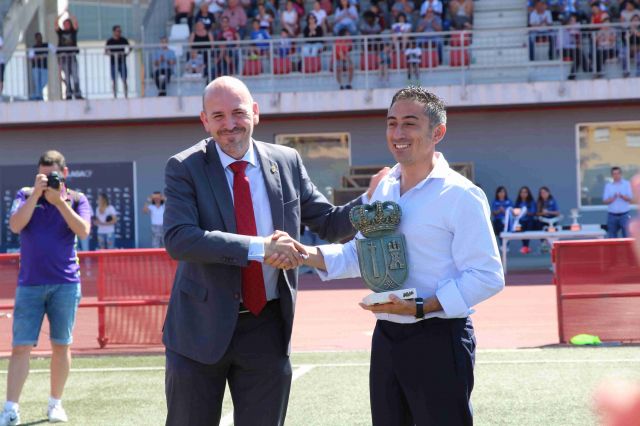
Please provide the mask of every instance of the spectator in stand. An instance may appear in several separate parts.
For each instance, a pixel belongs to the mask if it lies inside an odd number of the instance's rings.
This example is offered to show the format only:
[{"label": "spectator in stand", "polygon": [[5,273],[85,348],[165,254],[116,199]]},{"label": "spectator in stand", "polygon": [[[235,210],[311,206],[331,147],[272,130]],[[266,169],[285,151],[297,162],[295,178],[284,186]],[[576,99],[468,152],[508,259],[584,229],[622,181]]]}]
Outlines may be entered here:
[{"label": "spectator in stand", "polygon": [[404,50],[408,43],[408,35],[412,30],[412,25],[408,22],[405,14],[401,12],[398,16],[397,21],[393,24],[391,30],[394,43],[399,49]]},{"label": "spectator in stand", "polygon": [[386,26],[385,15],[382,11],[380,7],[380,2],[372,2],[370,5],[369,10],[373,13],[378,24],[379,24],[383,31],[387,28]]},{"label": "spectator in stand", "polygon": [[222,14],[222,18],[228,18],[228,25],[232,28],[238,33],[239,39],[243,39],[245,34],[245,28],[247,24],[247,17],[246,13],[244,9],[238,0],[228,0],[228,8],[224,10]]},{"label": "spectator in stand", "polygon": [[123,86],[124,97],[128,99],[127,69],[126,58],[130,51],[128,40],[124,37],[122,37],[121,25],[115,25],[112,29],[112,37],[106,41],[105,54],[109,56],[110,62],[110,73],[112,84],[112,90],[115,98],[117,98],[117,76],[120,75]]},{"label": "spectator in stand", "polygon": [[622,239],[628,237],[628,227],[630,218],[629,213],[633,196],[630,182],[624,179],[622,175],[622,169],[616,166],[611,168],[612,181],[605,185],[603,196],[603,201],[607,206],[608,210],[607,223],[607,238],[617,238],[620,231]]},{"label": "spectator in stand", "polygon": [[[219,45],[217,54],[214,59],[215,63],[215,76],[224,75],[231,75],[235,73],[237,61],[237,51],[236,53],[237,44],[228,44]],[[215,41],[227,42],[231,42],[240,40],[240,35],[230,24],[229,18],[223,14],[221,21],[221,28],[216,32]]]},{"label": "spectator in stand", "polygon": [[571,80],[575,79],[578,68],[581,67],[584,72],[590,72],[590,64],[589,59],[582,47],[582,35],[577,15],[575,13],[570,15],[568,20],[565,22],[565,26],[561,31],[561,46],[563,58],[571,58],[572,66],[568,78]]},{"label": "spectator in stand", "polygon": [[199,10],[194,20],[194,23],[203,22],[204,26],[207,31],[211,31],[214,24],[216,20],[214,15],[209,9],[209,3],[203,0],[200,4]]},{"label": "spectator in stand", "polygon": [[258,3],[256,18],[260,23],[260,28],[265,30],[270,36],[273,31],[273,26],[274,16],[267,10],[266,5],[263,0]]},{"label": "spectator in stand", "polygon": [[[442,32],[442,21],[440,17],[436,15],[433,9],[427,9],[426,13],[419,22],[416,32],[426,34]],[[432,36],[420,36],[419,43],[423,48],[429,50],[429,51],[435,47],[437,50],[439,63],[442,63],[443,49],[443,41],[442,37],[430,35]]]},{"label": "spectator in stand", "polygon": [[617,34],[615,30],[609,26],[610,20],[609,15],[602,17],[602,27],[596,32],[596,67],[597,77],[603,77],[603,66],[608,60],[617,59],[618,54],[616,42],[617,42]]},{"label": "spectator in stand", "polygon": [[97,229],[98,245],[99,249],[115,249],[115,224],[118,218],[117,213],[114,207],[110,205],[108,196],[104,193],[98,195],[98,205],[96,209],[93,222]]},{"label": "spectator in stand", "polygon": [[252,59],[256,59],[267,52],[269,48],[269,42],[263,41],[271,39],[271,37],[267,30],[263,28],[261,28],[260,21],[257,17],[252,20],[252,31],[250,35],[250,39],[254,41],[254,43],[251,48],[251,55]]},{"label": "spectator in stand", "polygon": [[339,35],[341,34],[343,29],[346,29],[350,35],[357,35],[358,12],[355,6],[349,4],[349,0],[340,0],[339,4],[336,9],[334,23],[334,34]]},{"label": "spectator in stand", "polygon": [[226,1],[224,0],[212,0],[208,2],[208,8],[209,12],[213,14],[216,22],[220,20],[219,19],[226,6]]},{"label": "spectator in stand", "polygon": [[303,31],[303,35],[305,40],[305,43],[302,48],[302,53],[303,57],[315,57],[319,55],[323,47],[323,42],[317,39],[324,36],[323,28],[319,25],[315,14],[311,13],[307,17],[307,25]]},{"label": "spectator in stand", "polygon": [[[536,42],[543,41],[547,41],[549,46],[548,55],[549,60],[553,60],[555,49],[555,36],[552,31],[544,30],[530,30],[529,35],[529,48],[530,60],[535,60],[535,54]],[[529,27],[534,28],[541,28],[550,27],[553,23],[551,13],[547,10],[547,6],[544,0],[538,0],[535,4],[534,10],[529,14]]]},{"label": "spectator in stand", "polygon": [[312,8],[311,14],[315,16],[317,24],[322,29],[323,33],[327,33],[327,13],[325,9],[323,9],[319,0],[315,0],[313,6],[313,10]]},{"label": "spectator in stand", "polygon": [[168,39],[164,37],[160,39],[161,47],[155,51],[152,57],[152,60],[154,72],[154,79],[158,92],[158,96],[166,96],[167,92],[167,87],[170,82],[176,62],[176,58],[175,54],[168,46]]},{"label": "spectator in stand", "polygon": [[[342,28],[339,34],[340,38],[335,41],[335,60],[336,78],[341,90],[348,89],[352,89],[351,83],[353,76],[353,62],[350,55],[350,51],[352,50],[353,43],[352,39],[348,36],[348,32],[347,28]],[[346,82],[344,77],[343,73],[347,73]],[[343,4],[348,0],[342,0]]]},{"label": "spectator in stand", "polygon": [[389,69],[392,63],[391,55],[394,54],[391,48],[391,44],[386,41],[383,41],[381,51],[379,56],[379,60],[380,78],[383,84],[388,85],[390,81],[389,73]]},{"label": "spectator in stand", "polygon": [[630,27],[628,41],[629,56],[631,65],[626,68],[628,76],[631,72],[631,68],[635,65],[635,75],[636,77],[640,76],[640,15],[634,15],[631,19],[630,23]]},{"label": "spectator in stand", "polygon": [[442,18],[443,14],[443,2],[440,0],[424,0],[421,6],[420,11],[420,15],[421,17],[426,15],[428,9],[432,9],[438,17]]},{"label": "spectator in stand", "polygon": [[634,1],[626,1],[624,8],[620,15],[620,19],[621,23],[629,24],[634,16],[640,16],[640,12],[637,8],[637,6]]},{"label": "spectator in stand", "polygon": [[35,34],[35,43],[29,51],[28,54],[31,66],[31,72],[33,84],[33,91],[30,97],[31,100],[43,100],[43,90],[48,82],[48,56],[51,46],[47,43],[43,41],[42,34],[39,32]]},{"label": "spectator in stand", "polygon": [[288,58],[292,52],[293,45],[291,35],[286,28],[281,28],[281,35],[278,41],[277,55],[281,58]]},{"label": "spectator in stand", "polygon": [[393,4],[391,8],[391,15],[394,23],[398,22],[401,14],[404,15],[405,23],[409,21],[408,17],[411,17],[415,6],[413,1],[407,0],[396,0]]},{"label": "spectator in stand", "polygon": [[410,86],[412,85],[417,86],[421,86],[420,77],[420,67],[422,56],[422,50],[417,43],[415,38],[411,38],[409,41],[409,47],[405,50],[405,54],[407,65],[407,85]]},{"label": "spectator in stand", "polygon": [[293,5],[298,15],[299,19],[299,24],[303,16],[305,16],[305,13],[304,0],[293,0]]},{"label": "spectator in stand", "polygon": [[333,14],[333,4],[331,0],[320,0],[320,4],[322,9],[326,12],[328,16]]},{"label": "spectator in stand", "polygon": [[607,9],[603,4],[598,1],[596,1],[591,4],[591,24],[602,24],[605,18],[608,18],[608,14],[606,13]]},{"label": "spectator in stand", "polygon": [[193,49],[189,51],[190,56],[188,60],[185,65],[185,73],[190,74],[196,76],[202,76],[207,74],[204,61],[202,57],[197,50]]},{"label": "spectator in stand", "polygon": [[492,222],[494,233],[497,238],[498,244],[499,246],[501,243],[500,235],[505,229],[505,218],[507,209],[512,208],[514,203],[509,199],[506,188],[503,186],[499,186],[496,190],[494,199],[491,205],[491,209],[493,217]]},{"label": "spectator in stand", "polygon": [[193,18],[194,16],[195,4],[194,0],[174,0],[175,18],[175,23],[178,24],[182,23],[182,20],[185,19],[190,31],[192,30]]},{"label": "spectator in stand", "polygon": [[213,45],[213,38],[210,32],[206,30],[205,24],[201,21],[195,22],[194,31],[190,34],[189,41],[189,45],[191,49],[197,52],[202,57],[204,65],[203,77],[209,81],[209,77]]},{"label": "spectator in stand", "polygon": [[[521,227],[520,231],[524,232],[532,230],[535,228],[535,218],[537,211],[537,206],[529,188],[530,187],[524,186],[519,190],[517,199],[515,201],[514,208],[522,209],[526,208],[526,213],[520,218],[519,223]],[[519,253],[526,254],[530,253],[529,240],[522,240],[522,247]]]},{"label": "spectator in stand", "polygon": [[451,18],[453,30],[468,30],[472,28],[473,14],[473,0],[452,0],[449,4],[449,13]]},{"label": "spectator in stand", "polygon": [[148,197],[143,207],[143,212],[150,215],[152,240],[150,245],[154,248],[160,248],[164,247],[163,228],[163,217],[165,209],[165,196],[159,191],[155,191],[152,195]]},{"label": "spectator in stand", "polygon": [[[75,16],[65,11],[57,17],[54,23],[54,27],[58,36],[58,59],[60,70],[63,76],[62,81],[65,85],[66,89],[66,100],[77,99],[83,99],[80,89],[77,55],[79,51],[77,47],[77,35],[79,28],[78,22]],[[66,13],[68,13],[68,18],[63,21],[62,28],[58,24],[60,19]]]},{"label": "spectator in stand", "polygon": [[299,31],[299,17],[298,13],[295,8],[292,0],[287,0],[285,7],[285,10],[282,11],[280,19],[280,22],[283,28],[287,30],[289,34],[293,36],[297,35]]},{"label": "spectator in stand", "polygon": [[0,37],[0,101],[2,100],[1,98],[3,90],[4,81],[5,61],[3,53],[3,40],[1,35]]},{"label": "spectator in stand", "polygon": [[[363,13],[363,18],[360,24],[360,35],[378,35],[382,33],[382,28],[377,21],[374,13],[368,10]],[[375,46],[378,40],[374,39],[369,41]]]},{"label": "spectator in stand", "polygon": [[[537,216],[543,218],[548,219],[556,217],[560,215],[560,211],[557,202],[551,193],[549,188],[543,185],[539,190],[537,201]],[[544,224],[542,222],[537,226],[541,229]]]}]

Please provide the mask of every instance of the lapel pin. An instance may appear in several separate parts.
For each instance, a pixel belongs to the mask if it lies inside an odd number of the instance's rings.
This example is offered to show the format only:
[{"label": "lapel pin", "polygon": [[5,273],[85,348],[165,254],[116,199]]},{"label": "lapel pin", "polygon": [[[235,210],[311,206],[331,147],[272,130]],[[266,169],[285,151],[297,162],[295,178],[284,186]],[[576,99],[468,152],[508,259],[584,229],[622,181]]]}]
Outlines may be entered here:
[{"label": "lapel pin", "polygon": [[276,174],[278,170],[278,168],[276,164],[275,163],[271,165],[271,169],[270,169],[272,174]]}]

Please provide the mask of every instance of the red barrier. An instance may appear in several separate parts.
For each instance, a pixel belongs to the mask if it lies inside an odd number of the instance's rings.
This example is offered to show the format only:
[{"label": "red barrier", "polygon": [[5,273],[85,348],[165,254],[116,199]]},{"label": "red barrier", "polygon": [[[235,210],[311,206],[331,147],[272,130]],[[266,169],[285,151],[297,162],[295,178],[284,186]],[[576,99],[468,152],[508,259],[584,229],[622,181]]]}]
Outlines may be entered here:
[{"label": "red barrier", "polygon": [[633,250],[633,239],[609,239],[605,240],[571,241],[560,241],[553,244],[552,258],[554,265],[554,281],[557,292],[558,325],[560,342],[565,343],[575,335],[585,333],[599,336],[602,341],[640,341],[640,268]]},{"label": "red barrier", "polygon": [[[135,249],[133,250],[110,250],[80,253],[82,290],[84,300],[96,298],[97,302],[81,301],[80,308],[98,308],[98,342],[102,348],[108,343],[131,344],[161,344],[161,332],[177,264],[163,249]],[[2,254],[0,258],[0,298],[13,298],[18,274],[19,254]],[[13,305],[5,305],[1,309],[13,309]]]}]

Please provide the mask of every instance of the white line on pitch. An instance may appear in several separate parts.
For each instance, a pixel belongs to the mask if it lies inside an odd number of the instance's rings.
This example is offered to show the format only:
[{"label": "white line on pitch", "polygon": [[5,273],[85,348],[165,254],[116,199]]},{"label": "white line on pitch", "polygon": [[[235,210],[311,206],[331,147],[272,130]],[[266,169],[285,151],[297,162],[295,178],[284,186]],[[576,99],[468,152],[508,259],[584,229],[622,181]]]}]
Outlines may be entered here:
[{"label": "white line on pitch", "polygon": [[[293,371],[292,378],[292,382],[293,382],[302,376],[309,372],[317,366],[315,365],[302,365]],[[232,410],[220,420],[219,426],[229,426],[233,424],[233,410]]]},{"label": "white line on pitch", "polygon": [[[559,360],[555,359],[523,360],[504,360],[486,361],[480,360],[475,363],[478,365],[513,364],[574,364],[587,363],[591,364],[598,363],[640,363],[640,358],[613,358],[611,359],[569,359]],[[132,367],[110,368],[72,368],[70,372],[77,373],[134,372],[145,372],[164,371],[165,367]],[[294,366],[295,370],[291,380],[297,379],[300,375],[305,374],[314,368],[351,367],[368,367],[370,363],[324,363],[320,364],[302,364]],[[38,374],[49,373],[49,369],[32,369],[29,373]],[[6,374],[7,370],[0,370],[0,374]]]}]

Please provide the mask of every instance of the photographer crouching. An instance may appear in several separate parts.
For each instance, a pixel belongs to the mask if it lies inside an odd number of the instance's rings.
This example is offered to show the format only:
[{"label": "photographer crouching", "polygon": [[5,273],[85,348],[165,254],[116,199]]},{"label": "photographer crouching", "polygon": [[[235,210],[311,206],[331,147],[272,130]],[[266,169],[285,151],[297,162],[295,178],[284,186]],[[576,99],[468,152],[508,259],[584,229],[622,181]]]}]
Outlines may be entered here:
[{"label": "photographer crouching", "polygon": [[68,172],[63,154],[52,150],[44,153],[39,160],[34,186],[23,188],[18,192],[12,206],[9,224],[12,232],[20,234],[20,267],[14,307],[12,352],[9,364],[7,382],[7,399],[0,417],[0,426],[20,424],[19,397],[29,372],[30,351],[37,343],[45,313],[49,321],[52,352],[50,371],[51,375],[50,394],[47,413],[50,422],[67,422],[67,416],[61,402],[64,386],[68,376],[71,360],[70,346],[77,308],[81,296],[79,264],[76,251],[76,237],[86,238],[90,231],[91,208],[87,199],[83,194],[66,189],[65,182]]}]

